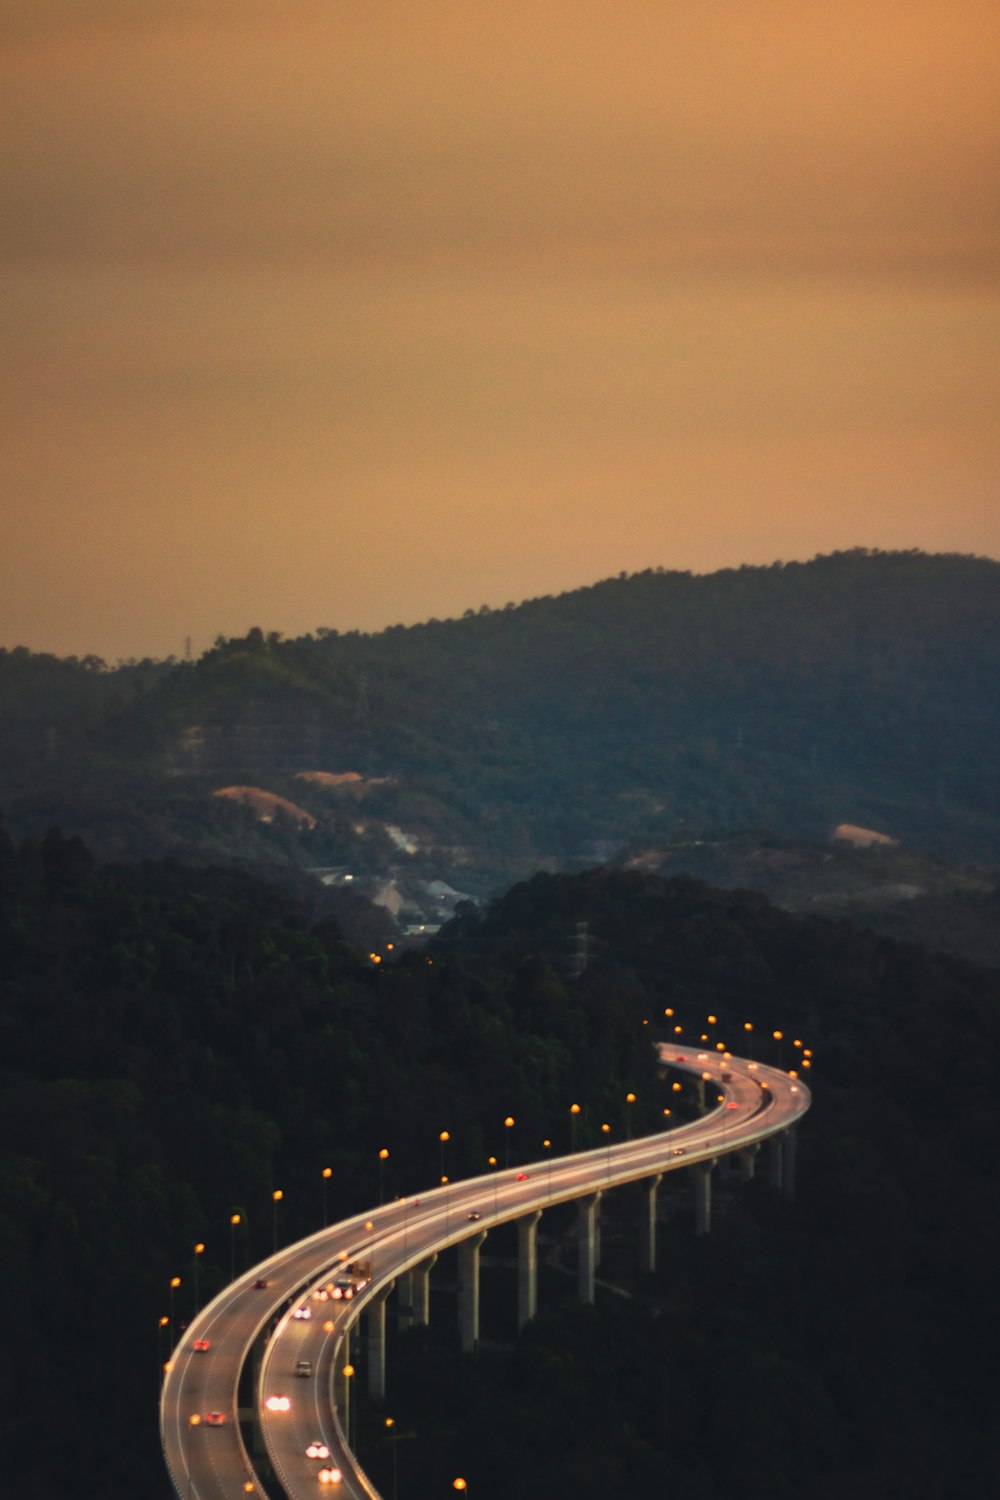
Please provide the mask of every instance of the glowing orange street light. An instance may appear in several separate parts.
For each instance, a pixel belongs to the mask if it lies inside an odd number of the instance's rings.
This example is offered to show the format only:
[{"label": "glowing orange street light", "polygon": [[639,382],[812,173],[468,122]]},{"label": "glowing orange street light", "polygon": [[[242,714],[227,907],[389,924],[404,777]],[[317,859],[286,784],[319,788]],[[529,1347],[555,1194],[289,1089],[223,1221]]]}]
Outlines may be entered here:
[{"label": "glowing orange street light", "polygon": [[666,1007],[664,1011],[664,1016],[671,1019],[674,1015],[674,1009],[671,1007]]},{"label": "glowing orange street light", "polygon": [[576,1132],[577,1118],[581,1112],[581,1107],[577,1102],[570,1105],[571,1129],[571,1152],[575,1151],[576,1147]]},{"label": "glowing orange street light", "polygon": [[231,1253],[230,1280],[235,1280],[235,1233],[236,1229],[241,1223],[241,1213],[235,1212],[230,1215],[230,1247]]},{"label": "glowing orange street light", "polygon": [[628,1107],[636,1102],[636,1097],[635,1093],[630,1091],[626,1095],[625,1099],[626,1105],[626,1117],[627,1139],[631,1139],[631,1109]]},{"label": "glowing orange street light", "polygon": [[510,1137],[509,1133],[516,1123],[512,1116],[507,1116],[503,1122],[507,1133],[505,1137],[505,1167],[509,1167],[509,1143]]},{"label": "glowing orange street light", "polygon": [[440,1172],[442,1184],[447,1181],[445,1174],[445,1147],[451,1138],[449,1130],[442,1130],[438,1137],[440,1145]]},{"label": "glowing orange street light", "polygon": [[468,1490],[468,1485],[466,1480],[461,1477],[457,1477],[453,1480],[452,1485],[453,1489],[460,1492],[464,1492]]},{"label": "glowing orange street light", "polygon": [[673,1029],[675,1035],[680,1035],[682,1032],[682,1027],[680,1024],[676,1024]]},{"label": "glowing orange street light", "polygon": [[195,1305],[195,1313],[196,1315],[200,1308],[199,1291],[199,1265],[200,1257],[204,1254],[205,1246],[203,1242],[199,1242],[194,1245],[194,1283]]},{"label": "glowing orange street light", "polygon": [[384,1201],[384,1164],[388,1159],[390,1154],[387,1148],[383,1147],[378,1151],[379,1173],[379,1202],[381,1207]]},{"label": "glowing orange street light", "polygon": [[322,1192],[323,1227],[326,1228],[328,1221],[328,1187],[332,1174],[332,1168],[328,1166],[321,1169]]},{"label": "glowing orange street light", "polygon": [[278,1204],[283,1200],[283,1190],[277,1189],[272,1192],[273,1207],[272,1208],[273,1230],[273,1249],[276,1254],[277,1248],[277,1232]]}]

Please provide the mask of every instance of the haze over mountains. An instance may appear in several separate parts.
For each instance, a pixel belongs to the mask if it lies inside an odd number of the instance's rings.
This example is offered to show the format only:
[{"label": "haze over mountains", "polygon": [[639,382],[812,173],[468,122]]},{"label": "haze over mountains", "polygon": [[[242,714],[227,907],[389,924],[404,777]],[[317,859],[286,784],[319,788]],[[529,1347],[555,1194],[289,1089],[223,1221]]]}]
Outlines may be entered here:
[{"label": "haze over mountains", "polygon": [[671,849],[669,868],[704,862],[704,845],[750,829],[816,843],[844,822],[890,835],[909,856],[1000,864],[1000,799],[995,771],[1000,715],[1000,562],[975,557],[856,550],[792,564],[741,568],[703,576],[657,570],[610,579],[570,593],[371,635],[325,631],[288,641],[261,628],[218,643],[197,662],[62,660],[21,649],[0,652],[0,699],[4,706],[0,803],[17,837],[53,821],[107,857],[229,858],[398,879],[441,877],[461,892],[483,895],[540,866],[566,868]]}]

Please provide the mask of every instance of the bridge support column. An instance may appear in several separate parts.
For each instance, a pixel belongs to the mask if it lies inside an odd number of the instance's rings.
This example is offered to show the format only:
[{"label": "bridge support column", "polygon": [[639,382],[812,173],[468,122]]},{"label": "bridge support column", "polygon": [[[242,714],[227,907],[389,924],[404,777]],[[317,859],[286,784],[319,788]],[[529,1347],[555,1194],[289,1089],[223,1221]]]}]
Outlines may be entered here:
[{"label": "bridge support column", "polygon": [[754,1180],[756,1156],[759,1150],[759,1145],[753,1144],[736,1152],[737,1158],[738,1174],[741,1181],[746,1182]]},{"label": "bridge support column", "polygon": [[794,1198],[795,1190],[797,1143],[796,1136],[794,1129],[788,1129],[781,1138],[782,1146],[782,1171],[783,1175],[782,1188],[787,1197]]},{"label": "bridge support column", "polygon": [[522,1328],[535,1316],[537,1309],[537,1226],[541,1216],[541,1210],[535,1210],[517,1221],[518,1241],[518,1329]]},{"label": "bridge support column", "polygon": [[470,1353],[476,1350],[479,1338],[479,1315],[480,1249],[487,1236],[486,1231],[479,1231],[470,1238],[460,1242],[458,1248],[458,1284],[460,1339],[463,1352]]},{"label": "bridge support column", "polygon": [[413,1267],[401,1277],[397,1318],[397,1325],[401,1331],[413,1326],[426,1326],[429,1322],[430,1296],[430,1273],[438,1258],[436,1253],[418,1265]]},{"label": "bridge support column", "polygon": [[578,1290],[581,1302],[593,1305],[595,1286],[595,1271],[597,1260],[597,1240],[598,1210],[601,1194],[597,1192],[579,1200],[576,1229],[578,1244]]},{"label": "bridge support column", "polygon": [[656,1269],[656,1221],[658,1189],[663,1174],[658,1174],[640,1183],[640,1218],[639,1259],[640,1269],[644,1272],[650,1272]]},{"label": "bridge support column", "polygon": [[778,1191],[782,1189],[784,1176],[783,1169],[784,1150],[781,1136],[773,1136],[768,1141],[768,1174],[771,1187]]},{"label": "bridge support column", "polygon": [[390,1281],[368,1304],[365,1310],[367,1321],[368,1377],[368,1391],[371,1399],[380,1402],[385,1399],[386,1373],[385,1344],[386,1324],[386,1301],[395,1283]]},{"label": "bridge support column", "polygon": [[711,1227],[711,1194],[713,1161],[706,1161],[695,1165],[693,1169],[695,1201],[695,1233],[701,1235],[709,1234]]}]

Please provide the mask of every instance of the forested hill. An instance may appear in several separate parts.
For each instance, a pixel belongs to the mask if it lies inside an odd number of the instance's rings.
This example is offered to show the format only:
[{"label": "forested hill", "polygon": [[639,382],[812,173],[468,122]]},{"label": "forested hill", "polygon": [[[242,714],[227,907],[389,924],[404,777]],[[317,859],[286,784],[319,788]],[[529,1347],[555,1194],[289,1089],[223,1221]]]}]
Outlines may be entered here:
[{"label": "forested hill", "polygon": [[[87,797],[98,802],[110,768],[168,778],[139,836],[169,848],[170,803],[184,801],[185,839],[214,853],[231,837],[206,792],[227,782],[248,782],[293,799],[318,821],[287,840],[307,862],[335,861],[338,835],[331,821],[341,790],[294,781],[298,771],[353,772],[376,782],[372,806],[382,817],[413,830],[421,846],[489,847],[495,858],[569,857],[636,839],[662,840],[757,826],[812,839],[850,821],[945,855],[1000,862],[1000,802],[994,750],[1000,736],[1000,562],[957,556],[859,551],[704,576],[653,570],[503,609],[371,635],[322,631],[292,641],[254,628],[246,637],[220,641],[196,663],[131,664],[117,673],[79,663],[63,683],[47,659],[0,654],[0,695],[32,662],[48,661],[50,715],[7,714],[6,747],[10,767],[0,794],[14,828],[20,807],[35,827],[47,808],[103,847],[100,817],[73,816]],[[119,773],[116,798],[142,797]],[[203,830],[192,812],[192,796],[207,819]]]}]

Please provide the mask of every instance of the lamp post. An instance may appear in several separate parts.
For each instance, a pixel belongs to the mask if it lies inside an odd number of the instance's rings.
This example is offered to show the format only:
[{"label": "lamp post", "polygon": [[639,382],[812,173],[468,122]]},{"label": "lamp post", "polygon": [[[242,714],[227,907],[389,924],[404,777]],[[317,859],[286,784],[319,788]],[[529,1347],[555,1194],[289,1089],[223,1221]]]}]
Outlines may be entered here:
[{"label": "lamp post", "polygon": [[779,1068],[783,1067],[783,1032],[780,1030],[773,1030],[772,1037],[776,1045],[776,1061]]},{"label": "lamp post", "polygon": [[552,1167],[552,1159],[551,1155],[552,1143],[550,1139],[547,1138],[543,1140],[542,1145],[547,1154],[547,1169],[548,1197],[551,1198],[552,1194],[552,1185],[551,1181]]},{"label": "lamp post", "polygon": [[232,1282],[235,1278],[235,1233],[236,1229],[241,1223],[241,1216],[238,1212],[230,1214],[230,1247],[231,1251],[230,1262],[230,1279]]},{"label": "lamp post", "polygon": [[352,1448],[351,1435],[350,1395],[351,1379],[355,1373],[355,1368],[352,1364],[348,1363],[343,1366],[342,1372],[344,1379],[345,1433],[348,1448]]},{"label": "lamp post", "polygon": [[461,1477],[456,1477],[452,1483],[452,1488],[457,1491],[468,1494],[469,1488],[466,1480]]},{"label": "lamp post", "polygon": [[444,1184],[448,1181],[445,1172],[445,1148],[450,1139],[450,1132],[447,1130],[442,1130],[438,1136],[440,1148],[440,1174],[441,1183]]},{"label": "lamp post", "polygon": [[273,1252],[276,1253],[278,1236],[278,1206],[283,1198],[283,1190],[279,1189],[275,1189],[272,1194],[273,1244]]},{"label": "lamp post", "polygon": [[625,1095],[626,1111],[626,1121],[627,1139],[631,1140],[631,1107],[636,1101],[636,1097],[635,1093],[630,1091]]},{"label": "lamp post", "polygon": [[328,1188],[329,1182],[332,1176],[332,1168],[328,1166],[323,1168],[321,1172],[322,1186],[323,1228],[327,1227],[328,1221]]},{"label": "lamp post", "polygon": [[174,1331],[174,1292],[181,1287],[181,1279],[178,1275],[170,1278],[169,1287],[170,1291],[169,1304],[169,1320],[171,1344],[173,1345],[176,1341]]},{"label": "lamp post", "polygon": [[509,1150],[510,1132],[516,1123],[512,1116],[507,1116],[504,1120],[505,1132],[505,1168],[509,1166]]},{"label": "lamp post", "polygon": [[187,1462],[188,1484],[188,1500],[191,1500],[192,1488],[191,1447],[191,1440],[194,1429],[200,1425],[201,1421],[200,1415],[196,1413],[191,1413],[188,1419],[188,1443]]},{"label": "lamp post", "polygon": [[380,1207],[384,1202],[384,1165],[389,1156],[389,1152],[387,1148],[383,1147],[378,1151],[379,1175],[379,1201]]},{"label": "lamp post", "polygon": [[397,1433],[394,1418],[386,1416],[384,1420],[384,1425],[388,1433],[391,1444],[393,1481],[392,1490],[393,1500],[398,1500],[398,1476],[397,1445]]},{"label": "lamp post", "polygon": [[576,1137],[577,1119],[581,1112],[581,1106],[577,1103],[572,1103],[569,1110],[570,1116],[571,1138],[570,1148],[572,1154],[576,1149]]},{"label": "lamp post", "polygon": [[161,1315],[158,1320],[158,1390],[162,1384],[164,1373],[164,1367],[162,1343],[164,1328],[169,1327],[169,1318],[165,1315]]},{"label": "lamp post", "polygon": [[753,1025],[748,1021],[743,1024],[743,1029],[747,1040],[748,1054],[751,1060],[753,1059],[752,1041]]},{"label": "lamp post", "polygon": [[199,1271],[200,1257],[204,1254],[205,1246],[203,1242],[197,1242],[194,1246],[194,1275],[195,1314],[196,1316],[200,1309],[199,1290]]},{"label": "lamp post", "polygon": [[488,1166],[494,1170],[494,1217],[498,1216],[498,1176],[496,1170],[498,1165],[496,1157],[491,1155],[488,1159]]},{"label": "lamp post", "polygon": [[611,1127],[609,1123],[603,1123],[601,1126],[601,1132],[605,1137],[607,1144],[607,1154],[606,1158],[607,1172],[607,1177],[610,1182],[611,1170],[611,1163],[610,1159],[611,1143],[610,1139]]}]

